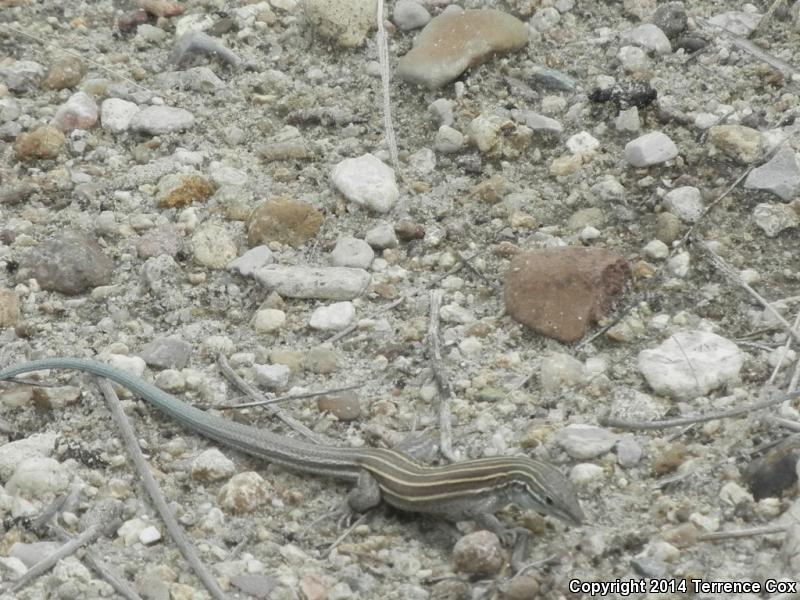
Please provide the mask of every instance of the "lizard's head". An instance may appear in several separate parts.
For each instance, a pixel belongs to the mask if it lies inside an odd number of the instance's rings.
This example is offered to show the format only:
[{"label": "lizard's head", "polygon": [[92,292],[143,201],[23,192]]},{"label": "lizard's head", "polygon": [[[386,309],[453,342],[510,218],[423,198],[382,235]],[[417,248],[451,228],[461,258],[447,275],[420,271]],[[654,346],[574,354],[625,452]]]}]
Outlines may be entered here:
[{"label": "lizard's head", "polygon": [[559,469],[549,463],[535,459],[520,457],[515,460],[515,464],[509,500],[521,508],[535,510],[541,513],[558,518],[573,525],[579,525],[584,521],[585,517],[580,505],[575,487],[562,473]]}]

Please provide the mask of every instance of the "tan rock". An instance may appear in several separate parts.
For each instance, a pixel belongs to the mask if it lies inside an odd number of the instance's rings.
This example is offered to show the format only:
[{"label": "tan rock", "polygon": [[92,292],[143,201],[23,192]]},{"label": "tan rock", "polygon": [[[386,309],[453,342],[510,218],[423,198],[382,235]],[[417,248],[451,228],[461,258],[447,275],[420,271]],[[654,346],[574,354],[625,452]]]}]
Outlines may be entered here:
[{"label": "tan rock", "polygon": [[604,316],[621,293],[630,275],[630,268],[624,257],[603,248],[560,247],[522,253],[513,257],[505,282],[505,303],[507,312],[516,320],[541,334],[565,342],[573,342],[582,338],[590,326]]},{"label": "tan rock", "polygon": [[505,53],[525,47],[528,39],[527,30],[523,22],[511,15],[495,9],[482,9],[444,13],[432,19],[416,38],[414,48],[401,58],[398,64],[396,74],[403,80],[435,89],[454,80],[469,67],[482,63],[494,55]]},{"label": "tan rock", "polygon": [[305,15],[309,22],[317,33],[343,47],[356,47],[363,44],[368,33],[375,25],[376,0],[304,0]]},{"label": "tan rock", "polygon": [[246,224],[248,244],[252,247],[276,241],[297,247],[317,234],[323,221],[323,214],[308,203],[294,200],[290,198],[280,197],[263,203],[254,209]]},{"label": "tan rock", "polygon": [[53,159],[58,156],[65,144],[66,139],[63,133],[56,128],[51,126],[42,126],[29,133],[21,133],[17,138],[14,144],[15,157],[19,161],[30,161],[38,159]]},{"label": "tan rock", "polygon": [[166,208],[179,208],[184,207],[194,202],[204,201],[214,193],[216,187],[209,180],[199,174],[173,173],[163,176],[157,185],[156,202],[159,207]]},{"label": "tan rock", "polygon": [[762,138],[760,132],[754,129],[740,125],[719,125],[709,128],[709,141],[724,154],[745,164],[751,164],[757,162],[762,156]]},{"label": "tan rock", "polygon": [[13,290],[6,288],[0,288],[0,328],[12,326],[16,325],[18,321],[20,313],[19,306],[19,300],[16,294]]}]

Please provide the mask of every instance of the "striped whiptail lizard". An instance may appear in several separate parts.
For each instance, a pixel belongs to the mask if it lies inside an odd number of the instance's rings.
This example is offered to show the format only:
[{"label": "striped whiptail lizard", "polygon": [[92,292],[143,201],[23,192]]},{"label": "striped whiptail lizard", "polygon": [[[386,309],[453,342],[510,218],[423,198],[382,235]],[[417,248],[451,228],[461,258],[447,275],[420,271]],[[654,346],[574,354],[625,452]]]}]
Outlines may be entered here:
[{"label": "striped whiptail lizard", "polygon": [[473,520],[501,535],[506,542],[511,539],[493,514],[510,504],[556,517],[572,524],[579,524],[585,519],[573,485],[555,466],[540,460],[521,456],[474,459],[441,466],[426,466],[402,453],[386,449],[327,446],[301,441],[228,420],[191,406],[137,377],[100,362],[77,358],[50,358],[21,364],[0,371],[0,381],[11,379],[21,374],[46,369],[72,369],[87,372],[113,381],[139,396],[191,430],[247,454],[264,459],[292,470],[353,482],[357,485],[350,491],[347,502],[351,511],[362,512],[377,505],[381,500],[401,510],[431,514],[451,521]]}]

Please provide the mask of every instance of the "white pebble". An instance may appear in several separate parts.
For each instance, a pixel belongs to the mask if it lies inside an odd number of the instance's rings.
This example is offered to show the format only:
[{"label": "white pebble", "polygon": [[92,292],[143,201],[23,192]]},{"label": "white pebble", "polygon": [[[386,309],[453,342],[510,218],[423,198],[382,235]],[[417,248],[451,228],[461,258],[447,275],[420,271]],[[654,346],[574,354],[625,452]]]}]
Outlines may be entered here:
[{"label": "white pebble", "polygon": [[309,326],[315,329],[327,331],[337,331],[345,328],[352,324],[355,318],[355,309],[353,303],[348,301],[319,307],[313,312],[309,320]]}]

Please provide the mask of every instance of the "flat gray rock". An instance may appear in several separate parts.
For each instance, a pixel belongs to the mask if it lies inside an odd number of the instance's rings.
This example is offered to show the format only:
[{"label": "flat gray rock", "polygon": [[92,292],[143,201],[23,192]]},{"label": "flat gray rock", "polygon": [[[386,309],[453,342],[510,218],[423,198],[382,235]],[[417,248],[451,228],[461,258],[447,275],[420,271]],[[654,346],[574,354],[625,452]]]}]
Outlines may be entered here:
[{"label": "flat gray rock", "polygon": [[269,289],[277,292],[283,297],[292,298],[338,300],[350,300],[362,295],[371,281],[370,273],[362,269],[342,267],[319,268],[315,267],[274,265],[267,265],[254,271],[254,278]]},{"label": "flat gray rock", "polygon": [[771,192],[787,202],[795,198],[800,192],[800,167],[798,163],[796,154],[790,146],[784,146],[766,163],[752,170],[744,182],[744,188],[763,190]]}]

